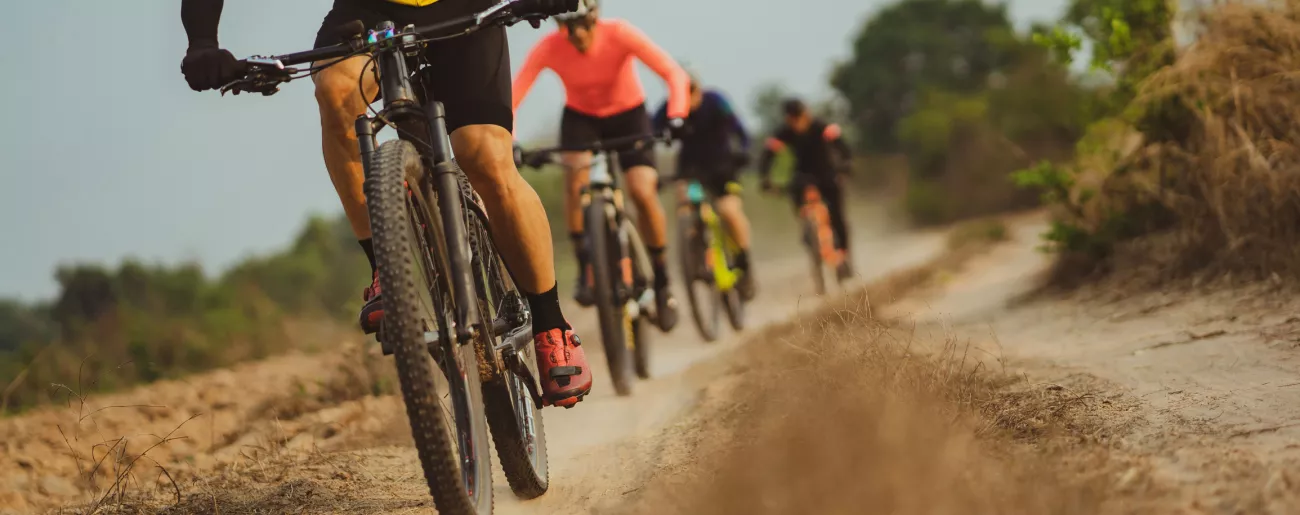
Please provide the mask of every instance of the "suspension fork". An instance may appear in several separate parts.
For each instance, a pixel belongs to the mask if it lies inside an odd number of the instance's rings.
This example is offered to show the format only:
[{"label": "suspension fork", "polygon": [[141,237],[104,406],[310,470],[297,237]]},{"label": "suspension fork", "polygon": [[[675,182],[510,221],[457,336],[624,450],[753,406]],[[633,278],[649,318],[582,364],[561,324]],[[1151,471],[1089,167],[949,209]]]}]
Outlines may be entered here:
[{"label": "suspension fork", "polygon": [[450,268],[449,275],[454,303],[457,326],[456,337],[460,343],[471,341],[483,327],[482,317],[477,308],[477,301],[472,278],[472,256],[467,230],[464,223],[464,211],[460,172],[451,159],[451,150],[447,137],[444,108],[440,102],[431,101],[424,105],[430,128],[430,158],[433,162],[431,177],[443,225]]},{"label": "suspension fork", "polygon": [[375,131],[373,120],[365,115],[360,115],[355,121],[355,131],[360,151],[360,156],[363,169],[363,177],[368,180],[372,171],[372,166],[371,159],[377,147],[377,141],[375,135]]}]

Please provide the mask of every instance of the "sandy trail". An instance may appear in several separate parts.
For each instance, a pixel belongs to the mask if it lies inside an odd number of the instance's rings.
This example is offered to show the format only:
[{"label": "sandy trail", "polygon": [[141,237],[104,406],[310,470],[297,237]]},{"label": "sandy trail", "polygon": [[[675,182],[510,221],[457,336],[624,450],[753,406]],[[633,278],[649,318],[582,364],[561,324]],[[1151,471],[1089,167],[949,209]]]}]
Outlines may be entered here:
[{"label": "sandy trail", "polygon": [[[335,353],[284,356],[175,381],[165,381],[120,394],[92,396],[83,405],[74,397],[68,407],[44,409],[0,421],[0,513],[39,513],[49,508],[107,501],[119,471],[132,455],[148,450],[148,467],[141,463],[127,482],[127,491],[151,491],[170,498],[173,478],[186,500],[179,512],[277,512],[285,510],[326,513],[427,512],[431,504],[412,448],[401,401],[397,397],[369,395],[384,381],[391,381],[391,365],[371,347],[351,342]],[[548,495],[528,503],[515,500],[498,468],[495,483],[497,513],[593,512],[622,501],[650,472],[651,461],[644,458],[662,445],[661,430],[691,408],[720,368],[711,364],[767,324],[788,320],[814,308],[818,302],[807,276],[807,263],[794,242],[769,244],[772,256],[758,263],[760,294],[748,311],[748,330],[742,334],[727,333],[715,343],[704,343],[687,317],[672,334],[653,333],[653,380],[638,383],[633,397],[616,398],[606,376],[598,373],[593,393],[578,409],[544,411],[553,481]],[[879,211],[859,207],[854,237],[861,283],[901,267],[919,264],[944,250],[944,234],[888,232]],[[579,329],[595,335],[594,313],[570,305],[569,316]],[[164,477],[154,463],[164,465],[172,479]],[[589,358],[603,364],[598,348]]]},{"label": "sandy trail", "polygon": [[1159,512],[1200,513],[1300,513],[1300,357],[1295,352],[1300,319],[1295,316],[1297,302],[1268,286],[1208,288],[1129,295],[1091,290],[1068,296],[1024,297],[1034,289],[1051,259],[1030,245],[1046,226],[1041,221],[1014,225],[1016,244],[1005,245],[978,259],[943,285],[890,307],[889,314],[916,319],[924,332],[959,335],[990,358],[1027,377],[1030,382],[1082,401],[1095,418],[1089,434],[1129,467],[1117,481],[1147,508]]},{"label": "sandy trail", "polygon": [[[750,330],[705,344],[687,319],[672,335],[654,335],[654,379],[638,383],[633,397],[615,397],[606,377],[598,374],[594,393],[576,410],[545,410],[552,480],[550,492],[535,501],[517,501],[498,472],[495,484],[496,511],[503,514],[598,513],[801,513],[812,495],[824,513],[1270,513],[1300,513],[1300,368],[1296,355],[1299,302],[1268,286],[1208,288],[1121,296],[1094,288],[1067,296],[1031,295],[1050,258],[1034,250],[1045,222],[1039,214],[1010,218],[1011,241],[942,268],[894,303],[850,306],[852,323],[818,310],[803,259],[797,254],[762,261],[760,296],[750,309]],[[347,345],[335,354],[291,355],[91,400],[87,407],[150,405],[108,409],[77,424],[77,405],[0,420],[0,513],[31,513],[94,501],[112,483],[109,468],[86,475],[92,462],[114,463],[113,439],[127,435],[130,457],[195,415],[173,435],[185,436],[149,452],[181,487],[177,493],[152,465],[137,471],[131,492],[157,492],[146,513],[183,501],[167,513],[429,513],[432,506],[412,449],[401,399],[372,393],[391,377],[391,365],[370,346]],[[878,224],[860,223],[856,235],[861,283],[947,254],[944,233],[892,234]],[[766,386],[817,339],[829,346],[814,353],[810,366],[836,368],[809,391],[752,393]],[[983,375],[914,358],[927,341],[987,364]],[[850,351],[878,356],[826,357],[839,337],[851,342]],[[570,315],[580,328],[592,333],[591,312],[573,308]],[[794,482],[787,470],[805,470]]]}]

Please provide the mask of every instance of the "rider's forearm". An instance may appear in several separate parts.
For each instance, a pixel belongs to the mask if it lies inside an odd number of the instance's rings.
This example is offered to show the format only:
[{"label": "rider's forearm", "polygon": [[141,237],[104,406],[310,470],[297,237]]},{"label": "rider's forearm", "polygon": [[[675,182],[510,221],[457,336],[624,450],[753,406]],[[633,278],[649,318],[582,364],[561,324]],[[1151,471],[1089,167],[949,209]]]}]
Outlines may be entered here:
[{"label": "rider's forearm", "polygon": [[843,138],[837,138],[831,142],[833,148],[840,156],[840,162],[844,165],[843,169],[837,171],[840,173],[845,175],[851,171],[852,157],[852,151]]},{"label": "rider's forearm", "polygon": [[516,112],[528,94],[542,70],[546,68],[547,58],[549,54],[547,48],[543,48],[544,41],[531,50],[527,56],[512,84],[512,110]]},{"label": "rider's forearm", "polygon": [[217,33],[224,0],[181,0],[181,19],[188,38],[189,48],[202,47],[218,47]]},{"label": "rider's forearm", "polygon": [[661,48],[655,44],[643,33],[628,24],[622,28],[624,37],[635,55],[640,60],[665,81],[668,93],[667,116],[674,118],[686,118],[690,112],[690,78],[686,71]]}]

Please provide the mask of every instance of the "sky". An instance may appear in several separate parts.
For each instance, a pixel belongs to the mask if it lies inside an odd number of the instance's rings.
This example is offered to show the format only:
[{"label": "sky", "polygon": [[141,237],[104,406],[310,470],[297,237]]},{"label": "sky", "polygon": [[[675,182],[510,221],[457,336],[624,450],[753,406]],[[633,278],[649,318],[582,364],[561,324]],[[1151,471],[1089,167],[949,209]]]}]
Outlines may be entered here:
[{"label": "sky", "polygon": [[[0,109],[9,120],[0,130],[0,296],[36,300],[55,295],[54,267],[75,262],[116,263],[127,257],[162,263],[196,260],[210,271],[219,271],[245,257],[283,247],[310,215],[338,213],[338,201],[320,158],[319,124],[310,81],[291,82],[273,97],[227,96],[189,91],[178,69],[186,44],[177,0],[45,0],[13,3],[0,18],[0,31],[9,38],[0,55]],[[604,0],[604,15],[627,19],[740,106],[748,106],[757,87],[775,80],[810,98],[830,94],[826,78],[833,63],[847,57],[851,38],[868,16],[890,0]],[[221,43],[239,57],[308,50],[331,0],[227,0],[220,30]],[[545,72],[517,115],[520,140],[554,133],[564,95],[556,76]],[[1018,25],[1057,18],[1065,0],[1008,0],[1009,10]],[[512,63],[516,70],[530,46],[555,25],[537,30],[522,23],[510,29]],[[651,105],[663,101],[662,83],[642,66],[640,71]]]}]

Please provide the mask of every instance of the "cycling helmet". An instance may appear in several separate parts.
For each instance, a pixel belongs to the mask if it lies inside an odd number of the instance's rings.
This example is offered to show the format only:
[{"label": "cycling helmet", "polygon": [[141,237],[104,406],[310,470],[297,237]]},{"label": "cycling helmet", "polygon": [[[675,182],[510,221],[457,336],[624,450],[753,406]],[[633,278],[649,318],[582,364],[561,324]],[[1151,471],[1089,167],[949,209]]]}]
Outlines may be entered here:
[{"label": "cycling helmet", "polygon": [[555,19],[561,22],[576,20],[586,17],[593,11],[599,8],[599,0],[579,0],[575,11],[555,16]]}]

